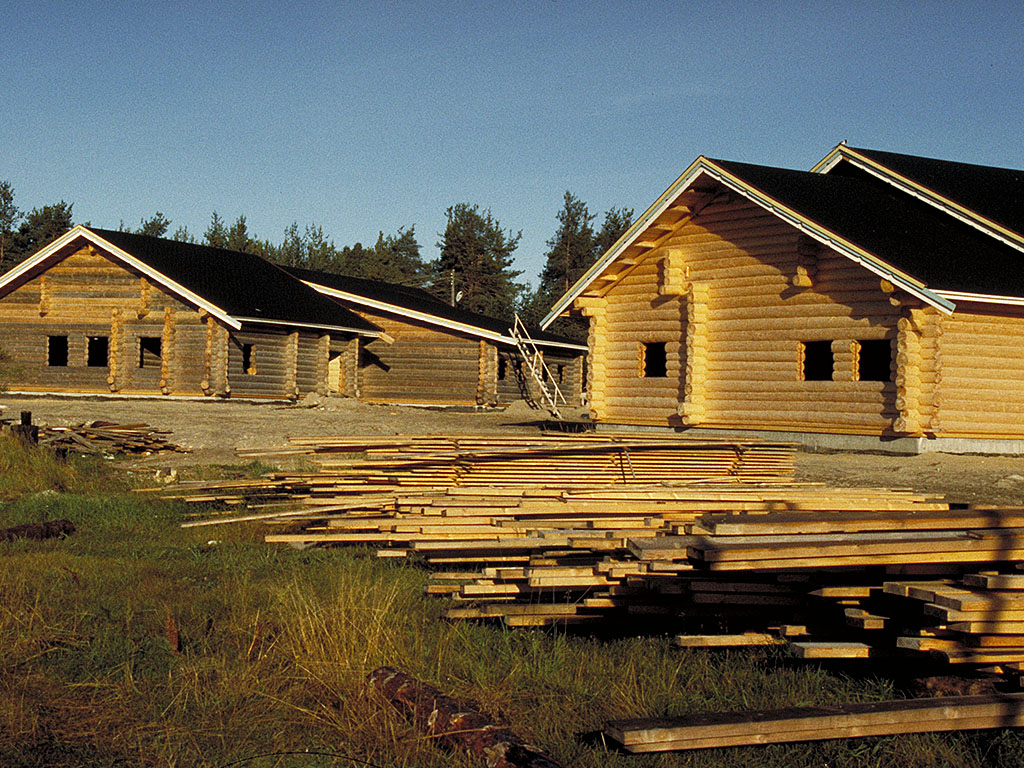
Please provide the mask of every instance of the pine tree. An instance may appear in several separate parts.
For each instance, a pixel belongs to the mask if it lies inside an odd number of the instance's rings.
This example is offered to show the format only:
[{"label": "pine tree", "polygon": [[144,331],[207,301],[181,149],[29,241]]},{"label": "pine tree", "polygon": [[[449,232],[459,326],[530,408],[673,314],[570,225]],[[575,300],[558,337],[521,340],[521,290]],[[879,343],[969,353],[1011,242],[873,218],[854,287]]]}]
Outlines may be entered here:
[{"label": "pine tree", "polygon": [[203,236],[205,244],[212,247],[223,248],[227,247],[228,235],[228,231],[218,213],[215,210],[212,215],[210,224]]},{"label": "pine tree", "polygon": [[244,215],[240,215],[233,226],[229,229],[227,233],[224,247],[230,250],[249,253],[253,253],[256,241],[249,236],[246,219]]},{"label": "pine tree", "polygon": [[560,225],[554,236],[547,242],[549,249],[546,255],[546,263],[541,273],[538,294],[553,301],[566,292],[594,261],[596,240],[591,223],[594,218],[583,201],[566,190],[562,209],[557,215]]},{"label": "pine tree", "polygon": [[438,296],[469,310],[508,320],[512,320],[523,286],[514,280],[522,273],[512,269],[513,254],[521,238],[521,233],[505,232],[489,210],[481,212],[478,206],[462,203],[446,209],[447,225],[441,241],[437,244],[441,251],[440,258],[432,263],[433,277],[430,289]]},{"label": "pine tree", "polygon": [[385,235],[381,231],[373,250],[371,262],[366,265],[367,277],[387,282],[418,287],[425,283],[427,268],[420,256],[420,246],[415,237],[413,226],[408,229],[401,227],[395,235]]},{"label": "pine tree", "polygon": [[612,208],[606,212],[604,222],[601,230],[596,237],[596,256],[600,257],[628,230],[633,221],[633,209],[622,208],[618,209]]},{"label": "pine tree", "polygon": [[6,256],[8,263],[13,264],[32,254],[73,227],[72,212],[73,204],[62,201],[60,203],[45,205],[40,208],[35,208],[24,217],[17,231],[12,235]]},{"label": "pine tree", "polygon": [[[591,224],[595,216],[589,213],[585,203],[568,191],[564,195],[563,209],[558,213],[559,227],[548,243],[549,247],[537,290],[523,299],[521,315],[528,324],[538,324],[560,297],[566,293],[593,264],[629,227],[633,213],[631,209],[611,209],[605,213],[604,223],[599,233],[595,234]],[[587,322],[579,318],[558,318],[550,327],[552,331],[580,341],[586,340]]]},{"label": "pine tree", "polygon": [[158,211],[148,220],[143,219],[140,223],[140,227],[135,231],[139,234],[147,235],[155,237],[163,237],[170,227],[171,221],[164,216],[164,214]]},{"label": "pine tree", "polygon": [[13,262],[9,264],[8,251],[11,239],[14,233],[16,225],[22,214],[14,204],[14,189],[8,180],[0,181],[0,271],[5,271]]}]

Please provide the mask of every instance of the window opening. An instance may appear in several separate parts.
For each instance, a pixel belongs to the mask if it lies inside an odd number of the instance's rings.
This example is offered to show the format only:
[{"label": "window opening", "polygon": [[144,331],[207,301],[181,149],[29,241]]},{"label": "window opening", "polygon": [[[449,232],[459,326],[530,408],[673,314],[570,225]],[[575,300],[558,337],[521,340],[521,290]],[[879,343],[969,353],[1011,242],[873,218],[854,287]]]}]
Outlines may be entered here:
[{"label": "window opening", "polygon": [[68,337],[66,336],[48,336],[47,341],[47,365],[53,367],[64,367],[68,366],[69,358],[69,352]]},{"label": "window opening", "polygon": [[498,366],[497,377],[499,381],[505,381],[507,374],[507,365],[506,358],[500,355],[498,361]]},{"label": "window opening", "polygon": [[139,353],[138,368],[160,367],[162,355],[162,342],[161,337],[139,337]]},{"label": "window opening", "polygon": [[86,363],[88,367],[107,367],[109,363],[109,340],[107,336],[91,336],[87,338],[87,356]]},{"label": "window opening", "polygon": [[254,345],[251,343],[244,343],[241,345],[242,357],[242,367],[244,372],[249,375],[255,375],[256,373],[254,354]]},{"label": "window opening", "polygon": [[640,348],[640,370],[643,378],[667,377],[667,361],[666,342],[642,342]]},{"label": "window opening", "polygon": [[834,365],[831,341],[809,341],[802,344],[803,348],[801,378],[805,381],[832,381]]},{"label": "window opening", "polygon": [[868,381],[887,382],[891,380],[892,353],[892,346],[889,339],[858,341],[859,350],[858,355],[857,380]]}]

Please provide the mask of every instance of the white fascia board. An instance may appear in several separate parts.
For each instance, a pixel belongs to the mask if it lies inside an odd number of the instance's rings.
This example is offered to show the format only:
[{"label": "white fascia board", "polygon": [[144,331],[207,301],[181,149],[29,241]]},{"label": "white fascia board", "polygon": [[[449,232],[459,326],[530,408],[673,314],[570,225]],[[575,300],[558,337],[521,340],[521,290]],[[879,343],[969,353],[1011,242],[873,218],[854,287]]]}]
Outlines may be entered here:
[{"label": "white fascia board", "polygon": [[201,308],[236,330],[241,328],[241,323],[223,310],[114,245],[82,225],[78,225],[6,274],[0,282],[1,289],[46,260],[80,237],[106,252],[113,257],[145,275],[154,282],[168,289],[187,301]]},{"label": "white fascia board", "polygon": [[308,328],[318,330],[328,330],[337,331],[374,338],[381,337],[381,331],[370,331],[326,324],[315,324],[273,319],[246,317],[238,317],[237,320],[244,323],[257,324],[278,325],[290,327],[295,327]]},{"label": "white fascia board", "polygon": [[[372,299],[307,280],[303,282],[319,292],[330,297],[358,304],[374,309],[415,319],[429,324],[467,333],[492,341],[515,345],[515,340],[511,335],[507,336],[489,330],[450,320]],[[534,345],[565,348],[586,352],[587,346],[533,339]]]},{"label": "white fascia board", "polygon": [[0,290],[1,290],[37,265],[63,248],[78,237],[88,232],[83,226],[79,224],[32,256],[26,259],[7,272],[0,280]]},{"label": "white fascia board", "polygon": [[834,149],[835,157],[830,156],[814,167],[812,171],[824,173],[834,167],[843,158],[856,167],[909,195],[928,204],[937,209],[1019,251],[1024,252],[1024,241],[1009,230],[933,191],[876,163],[844,146]]},{"label": "white fascia board", "polygon": [[833,249],[882,278],[887,280],[946,314],[952,314],[955,305],[937,293],[927,288],[877,257],[806,219],[770,197],[734,177],[725,170],[708,162],[702,170],[710,176],[752,202],[777,216],[827,247]]},{"label": "white fascia board", "polygon": [[1018,297],[951,291],[936,290],[937,294],[952,301],[962,301],[1005,305],[1014,306],[1024,306],[1024,297]]},{"label": "white fascia board", "polygon": [[577,281],[556,303],[540,323],[540,328],[545,329],[572,304],[606,268],[648,228],[652,222],[670,206],[678,195],[688,187],[700,174],[703,156],[699,156],[670,186],[626,231]]}]

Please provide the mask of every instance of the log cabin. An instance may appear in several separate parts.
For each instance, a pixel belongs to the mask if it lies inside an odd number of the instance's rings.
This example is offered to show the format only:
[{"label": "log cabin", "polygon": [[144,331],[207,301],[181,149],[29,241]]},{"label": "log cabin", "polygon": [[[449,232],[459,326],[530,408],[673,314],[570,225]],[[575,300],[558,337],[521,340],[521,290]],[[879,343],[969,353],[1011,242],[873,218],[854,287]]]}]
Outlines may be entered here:
[{"label": "log cabin", "polygon": [[[287,268],[289,272],[316,290],[347,307],[387,333],[385,338],[361,344],[357,370],[358,397],[369,402],[494,406],[520,399],[540,403],[541,397],[508,322],[452,306],[424,290],[403,285],[296,268]],[[524,353],[534,359],[541,377],[557,386],[569,405],[579,405],[583,395],[586,345],[545,331],[530,329],[526,331],[535,348]]]},{"label": "log cabin", "polygon": [[12,360],[7,385],[13,391],[214,397],[295,399],[307,393],[354,392],[360,339],[378,339],[382,330],[256,255],[79,225],[0,277],[0,346]]},{"label": "log cabin", "polygon": [[602,428],[617,425],[792,439],[823,448],[878,448],[891,451],[1024,452],[1024,172],[854,148],[841,144],[808,172],[698,157],[613,246],[556,303],[540,325],[545,328],[561,313],[579,313],[589,318],[590,413]]}]

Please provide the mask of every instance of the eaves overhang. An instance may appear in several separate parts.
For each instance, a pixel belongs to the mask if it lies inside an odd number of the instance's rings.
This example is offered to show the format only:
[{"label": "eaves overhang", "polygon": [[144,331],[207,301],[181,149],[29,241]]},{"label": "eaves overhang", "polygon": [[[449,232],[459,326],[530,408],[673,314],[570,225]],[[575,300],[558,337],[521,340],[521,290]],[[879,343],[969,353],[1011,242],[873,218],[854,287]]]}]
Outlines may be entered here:
[{"label": "eaves overhang", "polygon": [[[313,281],[303,280],[307,285],[327,296],[343,302],[348,302],[387,313],[398,315],[436,326],[472,335],[494,342],[514,346],[516,342],[511,333],[507,336],[490,330],[455,321],[370,298],[317,283]],[[586,345],[546,340],[531,339],[536,346],[570,349],[576,351],[587,351]]]},{"label": "eaves overhang", "polygon": [[259,324],[311,329],[316,330],[335,331],[372,338],[380,338],[383,332],[326,324],[298,322],[254,317],[237,317],[236,319],[242,323]]}]

